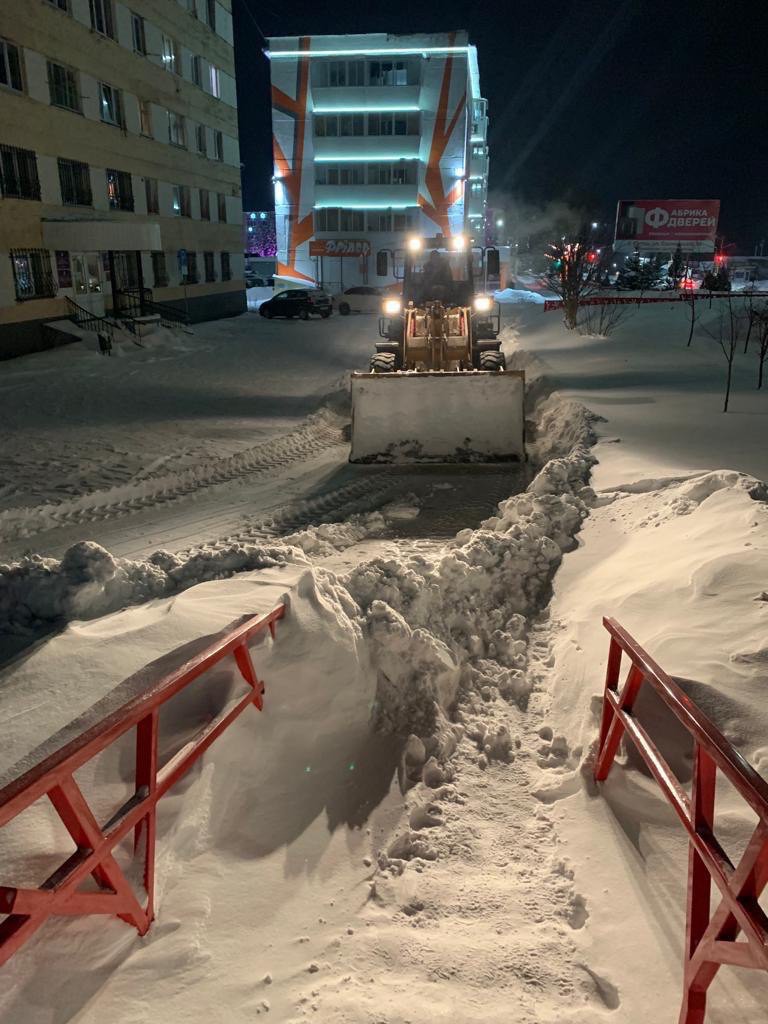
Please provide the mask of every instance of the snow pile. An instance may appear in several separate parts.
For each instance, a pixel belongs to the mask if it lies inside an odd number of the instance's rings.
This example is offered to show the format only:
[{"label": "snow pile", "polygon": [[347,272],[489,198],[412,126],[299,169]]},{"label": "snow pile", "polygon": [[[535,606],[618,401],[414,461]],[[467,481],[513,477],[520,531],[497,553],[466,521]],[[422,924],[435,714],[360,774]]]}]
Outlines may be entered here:
[{"label": "snow pile", "polygon": [[510,288],[495,291],[493,294],[494,299],[501,304],[532,304],[543,305],[545,301],[545,296],[540,293],[524,289]]},{"label": "snow pile", "polygon": [[222,579],[237,573],[304,561],[304,556],[297,549],[281,545],[263,545],[239,543],[199,549],[183,556],[157,550],[146,562],[116,558],[95,542],[84,541],[71,546],[61,560],[29,554],[11,565],[0,564],[0,632],[31,633],[43,623],[95,618],[126,606],[177,593],[193,585],[207,580]]}]

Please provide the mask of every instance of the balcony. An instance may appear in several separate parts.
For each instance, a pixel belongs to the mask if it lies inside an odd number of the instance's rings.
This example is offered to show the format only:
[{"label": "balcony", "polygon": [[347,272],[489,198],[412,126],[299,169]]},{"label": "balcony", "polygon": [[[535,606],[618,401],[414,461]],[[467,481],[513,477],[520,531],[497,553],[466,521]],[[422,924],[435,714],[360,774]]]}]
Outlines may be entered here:
[{"label": "balcony", "polygon": [[315,112],[331,112],[344,109],[365,110],[390,110],[407,109],[415,111],[420,109],[420,85],[403,86],[361,86],[312,88],[312,101]]},{"label": "balcony", "polygon": [[393,136],[357,136],[317,137],[313,139],[315,160],[321,159],[327,162],[350,160],[392,160],[418,158],[421,141],[420,136]]},{"label": "balcony", "polygon": [[315,204],[319,206],[338,207],[352,206],[374,208],[391,206],[395,207],[414,206],[418,205],[418,187],[415,183],[399,185],[315,185]]}]

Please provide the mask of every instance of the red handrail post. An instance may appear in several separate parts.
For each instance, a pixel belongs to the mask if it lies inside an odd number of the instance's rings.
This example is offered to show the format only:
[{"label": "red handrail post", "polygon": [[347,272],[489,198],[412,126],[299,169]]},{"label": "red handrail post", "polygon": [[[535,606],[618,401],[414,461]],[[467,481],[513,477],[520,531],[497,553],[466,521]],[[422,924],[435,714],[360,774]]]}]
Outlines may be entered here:
[{"label": "red handrail post", "polygon": [[[705,1024],[708,987],[723,964],[768,971],[768,916],[758,902],[768,882],[768,785],[681,688],[613,618],[602,620],[611,637],[600,734],[594,769],[595,780],[603,781],[608,775],[622,736],[633,743],[688,833],[689,843],[683,997],[678,1024]],[[634,700],[644,684],[649,685],[692,738],[694,749],[693,782],[690,798],[641,721],[633,715]],[[718,769],[759,819],[758,823],[738,865],[734,866],[715,835],[715,800]],[[629,657],[630,667],[623,690],[618,694],[619,664],[623,653]],[[712,881],[720,891],[721,901],[714,914],[710,914]],[[744,941],[737,941],[743,931]]]},{"label": "red handrail post", "polygon": [[154,918],[154,892],[156,829],[156,806],[155,795],[157,784],[159,710],[155,708],[137,724],[135,786],[137,799],[148,799],[148,810],[146,815],[136,826],[134,832],[134,851],[138,851],[143,835],[144,839],[144,867],[143,880],[147,898],[146,913],[149,924]]}]

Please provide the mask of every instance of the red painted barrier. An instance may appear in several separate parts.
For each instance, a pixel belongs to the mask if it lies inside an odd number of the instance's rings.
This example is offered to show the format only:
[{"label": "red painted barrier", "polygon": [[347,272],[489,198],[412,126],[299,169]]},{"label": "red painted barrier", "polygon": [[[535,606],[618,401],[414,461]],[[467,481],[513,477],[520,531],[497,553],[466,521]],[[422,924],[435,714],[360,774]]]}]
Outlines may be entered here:
[{"label": "red painted barrier", "polygon": [[[0,828],[42,797],[48,797],[77,848],[38,888],[22,888],[0,885],[0,914],[7,915],[0,925],[0,966],[10,958],[52,915],[115,914],[145,935],[154,917],[153,905],[157,802],[248,706],[263,707],[264,686],[255,673],[248,646],[249,639],[268,631],[274,638],[276,622],[284,616],[283,604],[266,615],[244,617],[215,636],[202,638],[149,664],[118,686],[118,692],[132,695],[103,718],[96,717],[93,708],[79,730],[77,721],[66,729],[66,743],[0,790]],[[249,691],[208,723],[162,766],[158,765],[158,722],[161,707],[231,653]],[[73,773],[102,752],[135,725],[136,729],[135,792],[103,825],[99,825]],[[133,830],[135,855],[142,847],[146,904],[142,906],[113,855],[113,848]],[[81,892],[78,885],[92,874],[100,890]]]},{"label": "red painted barrier", "polygon": [[[679,1024],[704,1024],[708,989],[722,964],[768,970],[768,919],[758,902],[768,880],[768,785],[674,681],[614,619],[602,620],[611,636],[599,744],[594,773],[596,781],[606,780],[622,738],[633,742],[690,836],[687,899],[684,988]],[[632,712],[642,685],[650,685],[692,738],[694,751],[692,793],[688,796],[647,732]],[[739,863],[735,867],[714,835],[715,788],[719,769],[759,819]],[[713,914],[709,905],[713,880],[723,898]],[[629,658],[629,670],[622,688],[618,688],[622,655]],[[742,932],[746,941],[736,941]]]},{"label": "red painted barrier", "polygon": [[[715,292],[710,294],[708,291],[702,292],[679,291],[667,296],[590,296],[579,301],[579,307],[587,306],[668,303],[696,301],[714,298],[740,298],[748,295],[753,298],[768,298],[768,292]],[[544,303],[544,312],[563,308],[563,299],[547,299]]]}]

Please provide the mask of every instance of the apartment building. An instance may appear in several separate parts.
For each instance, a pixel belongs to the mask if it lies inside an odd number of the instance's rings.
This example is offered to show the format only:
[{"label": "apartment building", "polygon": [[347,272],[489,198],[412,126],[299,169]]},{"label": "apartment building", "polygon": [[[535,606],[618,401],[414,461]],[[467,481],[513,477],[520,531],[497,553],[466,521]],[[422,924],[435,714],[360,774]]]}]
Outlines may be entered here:
[{"label": "apartment building", "polygon": [[[409,35],[376,34],[333,36],[278,37],[268,40],[271,66],[275,205],[279,280],[287,286],[318,282],[334,290],[357,284],[385,284],[393,280],[396,264],[408,234],[445,235],[465,233],[483,245],[488,173],[487,102],[481,97],[477,53],[464,32]],[[387,253],[387,274],[378,276],[376,255]]]},{"label": "apartment building", "polygon": [[67,298],[98,315],[118,310],[139,292],[158,304],[184,308],[193,321],[236,314],[245,310],[240,179],[231,0],[27,0],[23,3],[0,3],[0,359],[46,346],[45,323],[67,315]]}]

